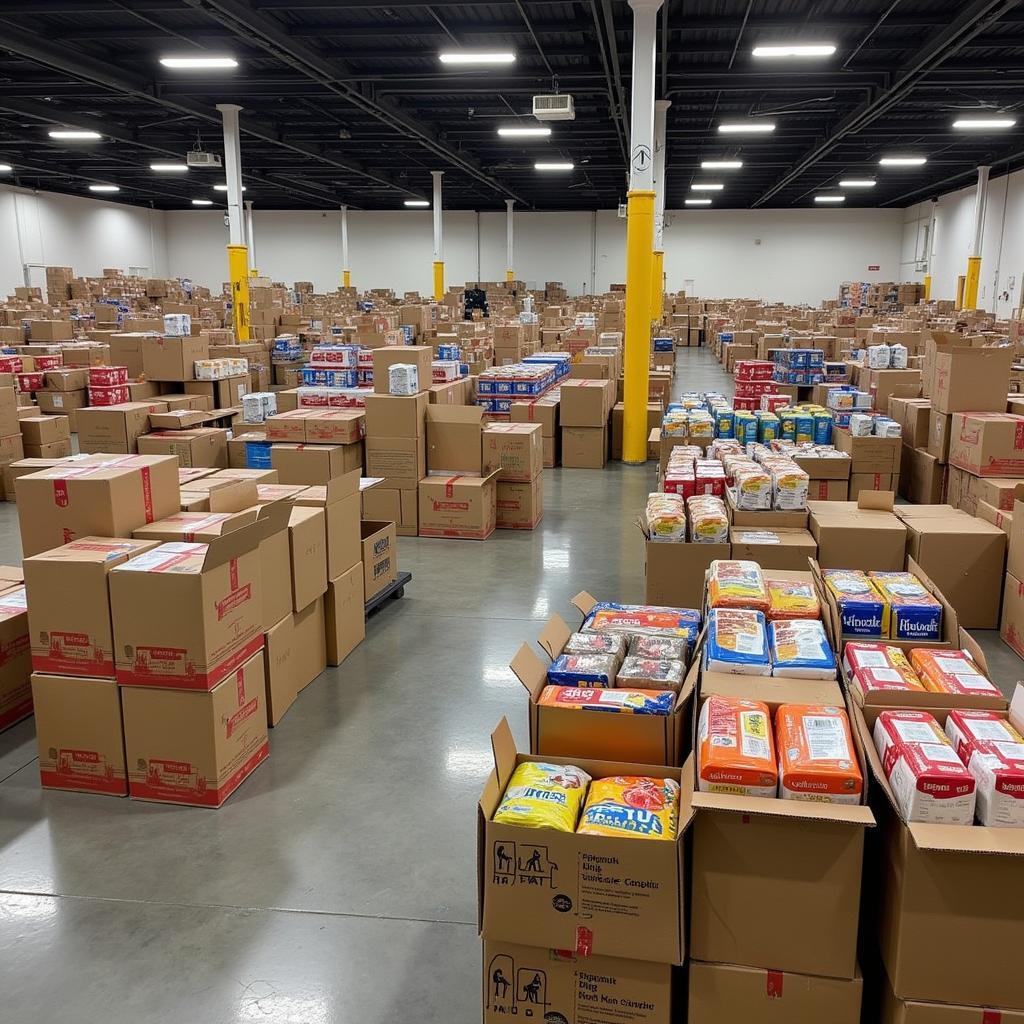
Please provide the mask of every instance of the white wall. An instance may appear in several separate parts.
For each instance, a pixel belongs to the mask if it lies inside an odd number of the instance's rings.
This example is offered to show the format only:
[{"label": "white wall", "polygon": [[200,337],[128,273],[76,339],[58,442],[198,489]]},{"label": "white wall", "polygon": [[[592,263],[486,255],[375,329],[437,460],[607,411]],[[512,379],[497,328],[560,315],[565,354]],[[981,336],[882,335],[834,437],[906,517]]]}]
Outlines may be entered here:
[{"label": "white wall", "polygon": [[[1024,265],[1024,170],[990,180],[983,236],[981,273],[978,303],[980,307],[1005,317],[1015,311],[1020,300]],[[937,207],[932,276],[932,297],[942,299],[955,299],[958,276],[965,275],[973,239],[973,222],[975,199],[975,184],[940,197]],[[918,271],[915,259],[926,259],[926,232],[930,211],[930,203],[922,202],[905,210],[901,259],[903,280],[923,280],[923,271]]]},{"label": "white wall", "polygon": [[[118,267],[126,271],[132,266],[143,269],[146,275],[160,277],[167,275],[165,213],[87,198],[32,191],[0,185],[0,296],[8,294],[24,283],[23,263],[70,266],[81,276],[98,276],[104,267]],[[45,284],[42,270],[32,270],[32,284]]]}]

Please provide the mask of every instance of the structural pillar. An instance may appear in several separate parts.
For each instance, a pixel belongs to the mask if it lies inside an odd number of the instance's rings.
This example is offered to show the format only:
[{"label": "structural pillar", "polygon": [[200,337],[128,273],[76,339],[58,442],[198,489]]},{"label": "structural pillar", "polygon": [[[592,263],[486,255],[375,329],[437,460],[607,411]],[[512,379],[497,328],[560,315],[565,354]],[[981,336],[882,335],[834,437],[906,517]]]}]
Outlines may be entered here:
[{"label": "structural pillar", "polygon": [[990,167],[979,165],[975,200],[973,244],[968,262],[964,293],[963,308],[972,310],[977,308],[985,214],[986,210]]},{"label": "structural pillar", "polygon": [[623,461],[628,464],[644,464],[647,457],[647,412],[651,350],[651,307],[655,196],[654,187],[654,108],[656,29],[657,13],[663,0],[630,0],[633,17],[632,85],[630,128],[630,174],[627,209],[623,446]]},{"label": "structural pillar", "polygon": [[235,104],[218,104],[217,108],[222,115],[225,158],[224,162],[227,188],[229,232],[228,259],[229,276],[231,287],[233,325],[238,343],[250,341],[250,323],[248,269],[248,257],[242,213],[242,192],[239,123],[240,106]]},{"label": "structural pillar", "polygon": [[507,243],[506,266],[506,281],[511,282],[515,279],[514,270],[514,247],[513,224],[513,214],[514,200],[510,199],[506,199],[506,229]]},{"label": "structural pillar", "polygon": [[933,199],[930,203],[930,213],[927,239],[926,268],[924,279],[924,301],[930,301],[931,297],[933,266],[935,247],[934,237],[937,220],[937,200]]},{"label": "structural pillar", "polygon": [[433,236],[434,240],[433,255],[433,278],[434,300],[440,302],[443,298],[445,290],[444,275],[442,224],[442,178],[444,171],[431,171],[433,182],[433,197],[432,201],[433,215]]},{"label": "structural pillar", "polygon": [[342,256],[342,286],[346,288],[351,287],[351,279],[349,259],[348,222],[348,209],[347,205],[341,205],[341,234]]},{"label": "structural pillar", "polygon": [[253,200],[246,200],[244,204],[246,212],[246,237],[248,249],[248,253],[249,273],[250,277],[256,277],[260,275],[256,266],[256,253],[254,227]]},{"label": "structural pillar", "polygon": [[664,260],[663,239],[664,213],[666,198],[666,130],[667,110],[672,102],[667,100],[657,100],[654,105],[654,183],[656,195],[655,202],[651,304],[651,321],[660,326],[663,316],[664,288]]}]

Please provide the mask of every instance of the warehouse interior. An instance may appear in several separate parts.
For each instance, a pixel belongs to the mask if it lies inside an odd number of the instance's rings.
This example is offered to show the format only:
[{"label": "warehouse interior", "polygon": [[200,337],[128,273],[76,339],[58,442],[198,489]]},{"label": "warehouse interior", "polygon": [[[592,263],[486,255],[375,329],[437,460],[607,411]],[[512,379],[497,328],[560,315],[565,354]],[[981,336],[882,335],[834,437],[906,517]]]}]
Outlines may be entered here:
[{"label": "warehouse interior", "polygon": [[1024,345],[1024,3],[1013,0],[8,0],[0,4],[0,747],[0,1017],[20,1022],[275,1024],[538,1021],[547,1024],[962,1024],[1024,1019],[1024,985],[1002,959],[1024,933],[1014,894],[1024,875]]}]

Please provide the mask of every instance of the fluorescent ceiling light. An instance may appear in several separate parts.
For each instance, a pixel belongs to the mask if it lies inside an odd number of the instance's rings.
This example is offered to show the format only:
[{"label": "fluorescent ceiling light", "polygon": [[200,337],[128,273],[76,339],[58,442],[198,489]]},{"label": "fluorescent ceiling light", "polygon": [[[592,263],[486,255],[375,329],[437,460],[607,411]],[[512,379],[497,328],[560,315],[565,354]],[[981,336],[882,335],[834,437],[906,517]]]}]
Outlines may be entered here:
[{"label": "fluorescent ceiling light", "polygon": [[877,186],[875,179],[860,179],[852,178],[850,179],[844,179],[839,181],[839,187],[846,188],[869,188]]},{"label": "fluorescent ceiling light", "polygon": [[701,168],[707,170],[733,170],[743,168],[743,161],[737,160],[701,161]]},{"label": "fluorescent ceiling light", "polygon": [[927,157],[911,156],[893,156],[880,158],[879,164],[883,166],[919,166],[924,165],[927,161]]},{"label": "fluorescent ceiling light", "polygon": [[769,133],[774,131],[776,126],[773,122],[757,120],[740,122],[725,122],[718,125],[718,132],[728,134],[753,133]]},{"label": "fluorescent ceiling light", "polygon": [[0,173],[8,173],[13,171],[12,165],[5,163],[0,163]]},{"label": "fluorescent ceiling light", "polygon": [[1009,118],[960,118],[953,122],[953,129],[972,130],[1007,129],[1014,127],[1017,123],[1015,119]]},{"label": "fluorescent ceiling light", "polygon": [[192,205],[197,206],[207,206],[212,205],[213,201],[208,199],[195,198],[191,200]]},{"label": "fluorescent ceiling light", "polygon": [[[228,188],[227,184],[226,183],[222,184],[215,184],[213,187],[214,190],[220,192],[227,192]],[[246,186],[242,185],[242,190],[243,192],[247,190]]]},{"label": "fluorescent ceiling light", "polygon": [[150,163],[150,169],[155,172],[188,172],[188,165],[184,163],[175,163],[171,162],[161,163]]},{"label": "fluorescent ceiling light", "polygon": [[92,184],[87,187],[89,191],[97,193],[115,193],[120,191],[119,186],[111,184]]},{"label": "fluorescent ceiling light", "polygon": [[181,70],[230,69],[238,67],[238,63],[235,58],[227,56],[168,56],[159,58],[159,63],[168,69]]},{"label": "fluorescent ceiling light", "polygon": [[446,51],[439,54],[439,59],[442,64],[453,65],[471,65],[475,64],[488,65],[510,64],[515,62],[516,56],[512,51],[492,51],[484,52],[462,51]]},{"label": "fluorescent ceiling light", "polygon": [[688,198],[684,200],[685,205],[690,206],[708,206],[712,204],[712,200],[709,198]]},{"label": "fluorescent ceiling light", "polygon": [[49,138],[64,140],[97,140],[102,137],[98,132],[86,130],[57,129],[48,131]]},{"label": "fluorescent ceiling light", "polygon": [[409,207],[429,207],[431,202],[424,200],[411,199],[404,201],[404,206]]},{"label": "fluorescent ceiling light", "polygon": [[538,162],[534,164],[535,170],[542,171],[572,171],[574,168],[574,162]]},{"label": "fluorescent ceiling light", "polygon": [[500,127],[496,130],[498,135],[504,137],[549,137],[552,132],[550,127]]},{"label": "fluorescent ceiling light", "polygon": [[832,44],[770,44],[755,46],[752,51],[752,56],[760,58],[799,57],[823,57],[830,56],[836,52],[836,46]]},{"label": "fluorescent ceiling light", "polygon": [[818,203],[829,203],[836,204],[845,202],[845,196],[841,195],[818,195],[814,197],[814,201]]},{"label": "fluorescent ceiling light", "polygon": [[724,189],[724,184],[720,183],[708,183],[700,182],[698,183],[692,183],[690,187],[692,191],[720,191]]}]

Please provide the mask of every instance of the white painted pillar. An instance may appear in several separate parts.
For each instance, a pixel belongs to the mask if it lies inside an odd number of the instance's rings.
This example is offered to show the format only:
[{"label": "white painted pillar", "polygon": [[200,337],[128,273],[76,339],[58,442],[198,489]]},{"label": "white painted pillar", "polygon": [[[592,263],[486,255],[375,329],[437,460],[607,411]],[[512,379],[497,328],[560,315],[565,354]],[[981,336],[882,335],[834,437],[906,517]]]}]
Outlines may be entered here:
[{"label": "white painted pillar", "polygon": [[513,214],[514,200],[510,199],[506,199],[506,272],[506,280],[510,281],[514,280],[514,241]]},{"label": "white painted pillar", "polygon": [[671,105],[671,100],[655,100],[654,109],[654,184],[656,192],[654,230],[654,251],[661,251],[663,246],[664,213],[666,200],[666,132],[667,110]]},{"label": "white painted pillar", "polygon": [[242,108],[235,104],[218,104],[217,108],[222,114],[225,157],[225,173],[227,188],[227,206],[229,222],[229,241],[231,245],[245,245],[245,229],[242,216],[242,189],[239,128],[239,113]]}]

